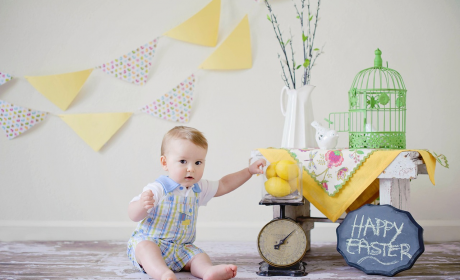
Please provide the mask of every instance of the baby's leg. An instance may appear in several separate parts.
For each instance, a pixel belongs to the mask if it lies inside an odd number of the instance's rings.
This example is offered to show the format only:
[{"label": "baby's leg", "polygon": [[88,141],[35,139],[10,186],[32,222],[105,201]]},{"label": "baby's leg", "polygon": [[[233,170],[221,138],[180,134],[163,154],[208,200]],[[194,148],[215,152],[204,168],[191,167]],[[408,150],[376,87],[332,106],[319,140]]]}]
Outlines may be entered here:
[{"label": "baby's leg", "polygon": [[186,270],[190,270],[191,274],[196,277],[201,278],[204,280],[227,280],[235,277],[237,272],[237,267],[234,265],[229,265],[227,264],[223,265],[219,265],[213,266],[209,257],[206,253],[200,253],[192,258],[185,267]]},{"label": "baby's leg", "polygon": [[149,241],[145,240],[137,244],[135,250],[135,254],[137,262],[141,265],[147,274],[155,279],[160,280],[177,280],[175,275],[167,266],[163,258],[160,250],[156,243]]}]

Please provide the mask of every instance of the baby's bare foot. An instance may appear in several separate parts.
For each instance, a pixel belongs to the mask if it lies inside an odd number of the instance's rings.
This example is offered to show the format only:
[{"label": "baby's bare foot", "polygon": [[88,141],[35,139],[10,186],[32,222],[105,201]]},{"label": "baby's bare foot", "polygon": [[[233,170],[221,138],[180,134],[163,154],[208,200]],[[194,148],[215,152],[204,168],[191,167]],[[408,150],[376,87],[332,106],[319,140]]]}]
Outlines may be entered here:
[{"label": "baby's bare foot", "polygon": [[176,276],[175,276],[174,272],[170,271],[167,272],[163,274],[162,273],[161,280],[177,280]]},{"label": "baby's bare foot", "polygon": [[212,266],[205,274],[203,278],[203,280],[227,280],[235,277],[237,273],[237,266],[233,265],[215,265],[217,266]]}]

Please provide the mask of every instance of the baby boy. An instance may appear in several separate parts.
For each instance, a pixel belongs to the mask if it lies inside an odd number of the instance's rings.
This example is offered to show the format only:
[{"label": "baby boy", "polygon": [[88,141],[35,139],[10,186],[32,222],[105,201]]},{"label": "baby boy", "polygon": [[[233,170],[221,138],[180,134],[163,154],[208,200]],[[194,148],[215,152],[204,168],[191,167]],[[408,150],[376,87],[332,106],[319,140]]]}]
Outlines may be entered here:
[{"label": "baby boy", "polygon": [[253,174],[263,173],[262,168],[267,163],[263,160],[258,160],[245,169],[225,176],[218,181],[209,181],[202,178],[208,146],[207,141],[201,132],[193,128],[181,126],[177,126],[167,132],[162,141],[160,162],[164,170],[168,172],[168,176],[161,176],[154,182],[147,185],[141,194],[131,200],[128,209],[128,213],[131,220],[139,222],[128,243],[128,256],[135,267],[157,280],[177,280],[174,272],[189,271],[196,277],[206,280],[224,280],[236,277],[237,267],[231,264],[225,264],[213,266],[209,257],[204,251],[194,245],[198,207],[206,205],[211,198],[224,195],[236,189],[250,179]]}]

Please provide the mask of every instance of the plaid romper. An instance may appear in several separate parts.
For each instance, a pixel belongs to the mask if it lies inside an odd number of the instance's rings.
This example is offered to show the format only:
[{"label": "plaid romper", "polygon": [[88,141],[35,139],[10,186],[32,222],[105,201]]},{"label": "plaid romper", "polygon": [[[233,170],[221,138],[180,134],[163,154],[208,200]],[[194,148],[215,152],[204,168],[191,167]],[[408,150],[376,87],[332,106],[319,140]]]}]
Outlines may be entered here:
[{"label": "plaid romper", "polygon": [[137,226],[128,242],[127,254],[134,266],[144,273],[143,269],[137,262],[135,256],[135,246],[142,241],[147,240],[155,242],[161,250],[163,258],[166,264],[172,271],[177,272],[181,270],[194,256],[204,251],[193,245],[196,237],[196,222],[198,210],[199,194],[202,191],[196,183],[192,189],[194,193],[194,197],[188,197],[173,195],[172,191],[180,185],[166,176],[162,176],[155,181],[160,183],[163,187],[165,195],[162,200]]}]

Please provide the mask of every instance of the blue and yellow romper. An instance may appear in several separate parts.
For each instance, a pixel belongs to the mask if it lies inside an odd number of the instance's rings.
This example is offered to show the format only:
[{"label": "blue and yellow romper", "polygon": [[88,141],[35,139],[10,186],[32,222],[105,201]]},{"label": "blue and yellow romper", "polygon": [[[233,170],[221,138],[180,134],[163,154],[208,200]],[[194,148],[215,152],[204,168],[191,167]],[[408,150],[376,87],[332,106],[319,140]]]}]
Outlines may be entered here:
[{"label": "blue and yellow romper", "polygon": [[173,192],[177,187],[184,188],[167,176],[162,176],[155,181],[160,183],[163,188],[164,196],[158,204],[137,226],[128,242],[127,254],[133,265],[141,271],[145,273],[142,267],[137,263],[135,255],[135,246],[142,241],[147,240],[155,242],[161,250],[163,258],[166,264],[172,271],[177,272],[181,270],[194,256],[204,251],[193,245],[196,237],[196,223],[201,190],[198,184],[194,184],[192,188],[194,195],[187,197],[175,194]]}]

